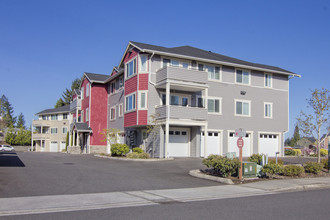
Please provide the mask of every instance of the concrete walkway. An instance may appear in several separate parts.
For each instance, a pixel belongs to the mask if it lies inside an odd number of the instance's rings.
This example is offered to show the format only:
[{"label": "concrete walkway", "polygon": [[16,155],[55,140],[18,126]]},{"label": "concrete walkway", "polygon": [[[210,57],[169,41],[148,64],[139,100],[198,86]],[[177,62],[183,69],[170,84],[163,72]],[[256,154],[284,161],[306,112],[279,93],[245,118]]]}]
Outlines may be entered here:
[{"label": "concrete walkway", "polygon": [[264,181],[240,185],[223,185],[206,187],[177,189],[155,190],[102,193],[85,194],[65,195],[42,196],[28,197],[0,198],[0,216],[33,214],[70,211],[89,210],[123,207],[154,205],[173,203],[178,203],[196,201],[254,196],[279,193],[286,191],[302,190],[314,188],[323,188],[330,187],[330,178],[312,178],[308,179],[300,179],[280,180]]}]

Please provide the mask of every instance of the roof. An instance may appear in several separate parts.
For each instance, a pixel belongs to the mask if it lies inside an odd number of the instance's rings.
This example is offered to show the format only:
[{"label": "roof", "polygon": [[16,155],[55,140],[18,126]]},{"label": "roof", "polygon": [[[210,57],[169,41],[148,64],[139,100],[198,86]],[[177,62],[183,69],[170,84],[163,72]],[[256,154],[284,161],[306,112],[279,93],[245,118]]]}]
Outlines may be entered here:
[{"label": "roof", "polygon": [[81,91],[78,89],[74,89],[74,93],[79,96],[81,95]]},{"label": "roof", "polygon": [[85,74],[89,81],[93,83],[94,82],[100,83],[104,83],[110,76],[105,74],[101,74],[91,73],[86,72],[83,74]]},{"label": "roof", "polygon": [[88,125],[87,123],[79,122],[74,122],[74,123],[70,125],[70,129],[72,132],[73,128],[79,132],[92,132],[92,130]]},{"label": "roof", "polygon": [[130,42],[131,45],[144,52],[152,52],[160,54],[184,57],[188,59],[193,59],[202,60],[206,62],[216,62],[225,65],[232,65],[243,68],[249,68],[262,71],[270,71],[278,73],[300,77],[301,76],[290,71],[274,66],[267,65],[249,62],[220,54],[212,52],[189,46],[184,46],[169,48],[142,43],[131,41]]},{"label": "roof", "polygon": [[66,105],[61,107],[56,108],[48,109],[42,111],[36,114],[38,115],[42,114],[59,113],[69,113],[70,109],[70,105]]}]

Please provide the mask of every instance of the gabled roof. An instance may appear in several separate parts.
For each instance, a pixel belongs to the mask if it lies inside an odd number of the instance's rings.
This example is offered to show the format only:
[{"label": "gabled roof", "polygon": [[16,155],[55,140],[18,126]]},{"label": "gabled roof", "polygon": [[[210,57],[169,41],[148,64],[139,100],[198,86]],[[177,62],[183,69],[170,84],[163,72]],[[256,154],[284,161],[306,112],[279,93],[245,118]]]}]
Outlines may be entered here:
[{"label": "gabled roof", "polygon": [[[224,65],[234,66],[241,68],[247,68],[262,71],[269,71],[275,73],[283,74],[288,75],[300,77],[301,76],[292,72],[278,67],[261,64],[249,62],[220,54],[212,52],[189,46],[183,46],[170,48],[142,43],[138,42],[130,41],[125,52],[132,46],[143,52],[155,53],[155,54],[171,56],[188,59],[196,60]],[[123,57],[120,64],[123,62]]]},{"label": "gabled roof", "polygon": [[78,96],[82,95],[81,94],[81,91],[78,89],[74,89],[74,93]]},{"label": "gabled roof", "polygon": [[79,132],[92,132],[92,130],[88,125],[87,123],[79,122],[75,122],[71,124],[70,127],[70,131],[72,131],[74,129],[78,131]]},{"label": "gabled roof", "polygon": [[111,76],[103,74],[101,74],[91,73],[85,72],[84,74],[91,83],[104,83],[106,80],[107,79]]},{"label": "gabled roof", "polygon": [[66,106],[59,107],[57,108],[47,109],[40,112],[35,115],[47,114],[62,113],[69,113],[70,109],[70,105],[66,105]]}]

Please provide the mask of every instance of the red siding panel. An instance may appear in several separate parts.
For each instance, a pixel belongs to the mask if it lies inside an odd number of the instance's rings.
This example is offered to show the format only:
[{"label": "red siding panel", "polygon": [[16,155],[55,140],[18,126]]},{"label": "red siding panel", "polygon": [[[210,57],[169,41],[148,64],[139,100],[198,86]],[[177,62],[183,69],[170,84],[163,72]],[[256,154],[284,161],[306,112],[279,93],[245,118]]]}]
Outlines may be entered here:
[{"label": "red siding panel", "polygon": [[131,78],[125,81],[125,95],[127,95],[133,92],[136,92],[137,90],[137,77],[136,75]]},{"label": "red siding panel", "polygon": [[148,111],[146,110],[139,110],[138,112],[138,116],[139,120],[138,121],[139,125],[147,125],[148,123]]},{"label": "red siding panel", "polygon": [[81,89],[84,88],[84,94],[81,94],[81,97],[85,97],[84,98],[81,103],[81,109],[84,113],[82,120],[82,122],[86,122],[86,109],[89,108],[90,110],[89,100],[90,96],[86,97],[86,87],[87,83],[89,83],[88,79],[86,78],[85,77],[81,86]]},{"label": "red siding panel", "polygon": [[137,112],[135,111],[133,112],[131,112],[124,115],[124,127],[135,126],[137,123]]},{"label": "red siding panel", "polygon": [[133,48],[132,52],[130,52],[126,53],[124,60],[125,63],[130,60],[137,56],[138,54],[138,50],[134,49]]},{"label": "red siding panel", "polygon": [[148,90],[148,74],[139,74],[139,90]]}]

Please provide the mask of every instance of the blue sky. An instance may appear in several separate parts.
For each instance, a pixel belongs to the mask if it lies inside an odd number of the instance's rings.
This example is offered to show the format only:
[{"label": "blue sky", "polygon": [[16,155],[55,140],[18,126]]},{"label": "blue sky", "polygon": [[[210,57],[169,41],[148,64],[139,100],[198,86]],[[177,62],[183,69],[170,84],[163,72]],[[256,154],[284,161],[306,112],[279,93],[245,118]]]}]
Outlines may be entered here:
[{"label": "blue sky", "polygon": [[310,89],[325,87],[329,89],[330,76],[330,1],[326,0],[271,1],[259,0],[225,1],[191,1],[118,1],[94,0],[90,1],[56,0],[0,0],[0,95],[5,93],[14,108],[16,116],[22,111],[28,126],[36,113],[47,108],[52,108],[66,87],[70,87],[73,80],[86,72],[109,74],[113,66],[118,65],[129,40],[169,47],[188,45],[253,62],[277,66],[302,75],[302,78],[290,79],[290,136],[292,135],[296,118],[300,111],[306,109],[306,98],[310,96]]}]

